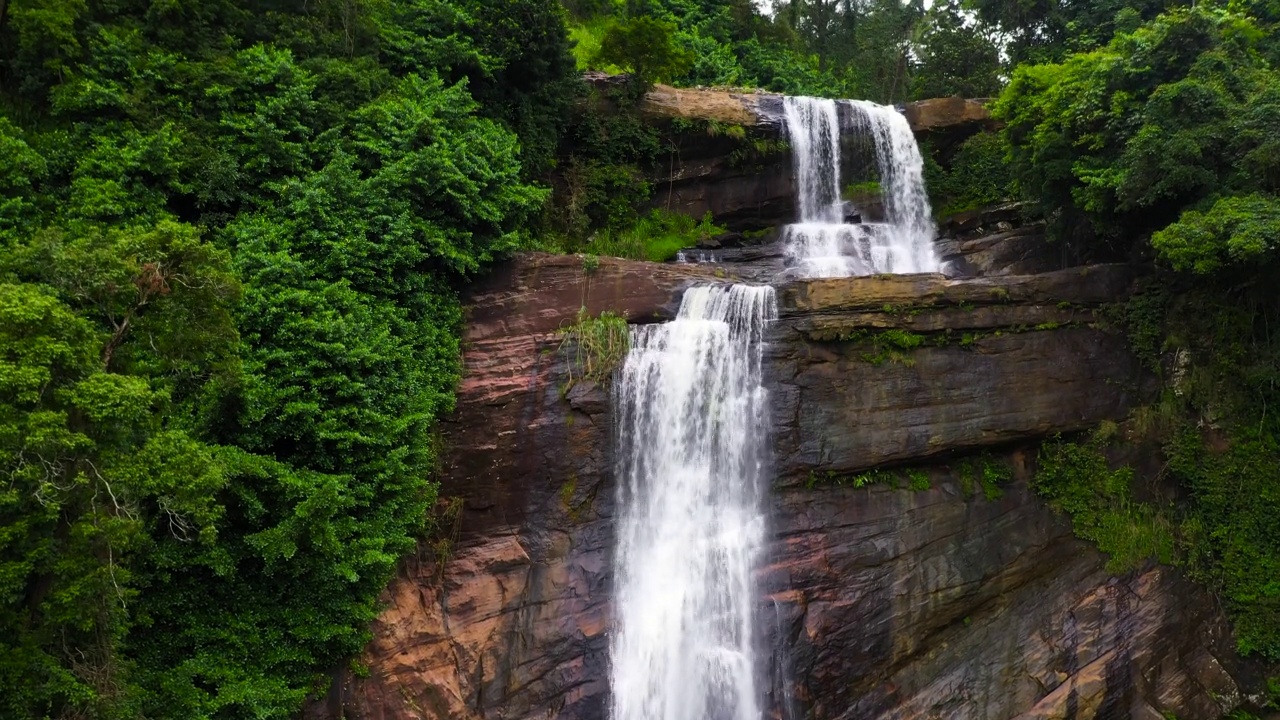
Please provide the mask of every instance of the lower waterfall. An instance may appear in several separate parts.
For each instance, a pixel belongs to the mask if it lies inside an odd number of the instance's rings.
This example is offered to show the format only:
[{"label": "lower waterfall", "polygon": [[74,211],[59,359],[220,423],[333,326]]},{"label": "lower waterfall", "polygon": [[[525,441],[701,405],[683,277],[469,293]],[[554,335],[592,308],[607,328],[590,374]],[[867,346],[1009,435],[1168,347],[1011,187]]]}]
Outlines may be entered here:
[{"label": "lower waterfall", "polygon": [[763,689],[758,681],[756,594],[753,574],[764,553],[768,399],[761,380],[762,332],[777,313],[773,288],[733,285],[686,290],[677,318],[673,322],[633,327],[631,348],[621,371],[618,389],[618,455],[620,518],[615,566],[615,625],[611,640],[612,720],[760,720]]}]

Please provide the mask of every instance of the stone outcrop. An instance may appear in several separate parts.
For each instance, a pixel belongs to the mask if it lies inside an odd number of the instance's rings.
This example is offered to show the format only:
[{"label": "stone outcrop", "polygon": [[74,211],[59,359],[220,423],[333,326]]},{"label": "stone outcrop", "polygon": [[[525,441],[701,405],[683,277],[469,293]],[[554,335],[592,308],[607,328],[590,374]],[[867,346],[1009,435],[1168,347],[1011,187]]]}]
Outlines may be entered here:
[{"label": "stone outcrop", "polygon": [[781,107],[781,96],[750,90],[722,90],[698,88],[679,88],[658,84],[644,96],[639,107],[642,116],[657,120],[679,118],[687,120],[712,120],[725,124],[781,130],[778,111]]},{"label": "stone outcrop", "polygon": [[[779,482],[773,494],[771,562],[760,574],[762,617],[769,618],[773,713],[797,718],[1100,719],[1177,717],[1188,720],[1214,719],[1239,696],[1225,625],[1215,603],[1168,568],[1154,566],[1116,578],[1103,571],[1103,559],[1033,495],[1026,485],[1037,439],[1123,416],[1143,380],[1122,343],[1093,325],[1093,308],[1123,295],[1132,273],[1116,265],[1025,277],[954,280],[930,275],[794,282],[779,288],[781,314],[771,333],[766,372],[772,395]],[[583,308],[624,312],[639,322],[669,317],[688,284],[723,281],[712,268],[667,266],[604,259],[588,268],[580,257],[521,256],[477,286],[471,298],[457,413],[445,426],[442,495],[462,499],[462,514],[451,556],[408,563],[390,589],[366,656],[368,678],[339,677],[330,696],[310,708],[310,717],[604,720],[608,715],[608,644],[614,504],[609,389],[581,378],[559,331]],[[930,489],[916,491],[844,481],[861,468],[906,462],[929,474]],[[1014,481],[989,495],[962,482],[958,463],[984,451],[1013,469]],[[886,329],[921,342],[886,346]]]},{"label": "stone outcrop", "polygon": [[[782,129],[781,123],[783,96],[758,89],[742,88],[678,88],[658,83],[640,100],[639,112],[652,120],[676,119],[710,121],[776,132]],[[995,128],[988,106],[990,99],[970,99],[952,97],[913,101],[898,106],[915,132],[924,133],[967,126],[974,130]],[[625,77],[590,71],[584,75],[586,82],[603,89],[625,83]]]},{"label": "stone outcrop", "polygon": [[[795,215],[791,158],[788,149],[777,141],[785,141],[783,96],[758,90],[723,88],[679,88],[657,84],[640,100],[637,110],[646,121],[669,131],[664,156],[655,160],[648,172],[654,189],[652,205],[699,217],[710,212],[718,222],[737,230],[765,228],[791,221]],[[917,101],[898,106],[918,134],[946,134],[953,140],[993,126],[985,101],[954,98]],[[602,91],[626,83],[626,77],[589,71],[584,78]],[[712,127],[739,127],[745,133],[732,137],[707,130]],[[675,121],[686,121],[692,129],[671,131],[671,124]],[[852,122],[852,116],[845,110],[843,123]]]},{"label": "stone outcrop", "polygon": [[990,130],[998,127],[988,108],[991,99],[968,99],[957,97],[929,99],[907,103],[902,108],[908,122],[916,133],[922,133],[959,127]]},{"label": "stone outcrop", "polygon": [[[1092,266],[1034,276],[949,280],[936,275],[889,276],[798,281],[780,288],[781,318],[774,328],[778,339],[769,346],[775,428],[775,460],[780,476],[794,478],[814,470],[850,471],[1088,428],[1105,419],[1122,417],[1135,399],[1142,377],[1122,338],[1091,327],[1093,307],[1123,295],[1133,276],[1124,266]],[[894,337],[875,334],[898,329]]]},{"label": "stone outcrop", "polygon": [[1025,207],[1017,202],[978,209],[950,216],[942,221],[936,248],[949,276],[973,276],[1018,275],[1041,273],[1067,266],[1066,258],[1062,256],[1060,247],[1048,242],[1043,221],[1028,222],[1023,216]]}]

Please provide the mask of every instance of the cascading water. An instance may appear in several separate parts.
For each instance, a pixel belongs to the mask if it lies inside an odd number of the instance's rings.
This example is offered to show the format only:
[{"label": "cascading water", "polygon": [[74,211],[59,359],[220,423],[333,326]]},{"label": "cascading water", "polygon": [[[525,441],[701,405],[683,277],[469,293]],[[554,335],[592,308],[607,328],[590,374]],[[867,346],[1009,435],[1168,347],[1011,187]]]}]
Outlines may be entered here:
[{"label": "cascading water", "polygon": [[[761,720],[766,686],[759,679],[756,569],[764,553],[766,522],[763,506],[768,428],[767,395],[760,376],[764,328],[777,315],[773,288],[732,285],[686,290],[677,319],[669,323],[637,326],[618,383],[618,463],[620,519],[615,564],[615,625],[611,638],[612,720]],[[939,267],[932,246],[934,230],[922,176],[922,160],[906,119],[891,108],[855,101],[843,103],[855,129],[874,142],[887,223],[846,223],[840,185],[841,105],[828,99],[786,98],[786,121],[794,153],[800,222],[787,227],[785,238],[791,274],[810,277],[933,271]],[[787,717],[795,711],[783,688],[780,708]],[[785,673],[786,653],[772,657],[772,663]],[[681,262],[704,261],[696,255],[681,255]]]},{"label": "cascading water", "polygon": [[618,437],[620,521],[616,563],[616,624],[611,641],[612,720],[760,720],[762,691],[757,685],[755,569],[764,549],[765,525],[763,507],[767,395],[760,378],[764,327],[776,314],[773,288],[736,285],[692,288],[685,293],[677,319],[669,323],[635,327],[618,386]]},{"label": "cascading water", "polygon": [[[785,228],[784,247],[791,274],[802,277],[836,277],[884,273],[936,272],[940,267],[932,244],[935,232],[923,179],[923,161],[907,120],[893,108],[862,101],[841,101],[804,97],[785,98],[785,120],[792,149],[796,179],[799,222]],[[840,188],[840,108],[842,104],[853,117],[854,129],[870,137],[874,144],[886,214],[886,223],[846,223]]]},{"label": "cascading water", "polygon": [[803,97],[786,97],[785,102],[785,118],[794,161],[799,216],[802,223],[838,224],[843,221],[840,186],[840,128],[837,104],[832,100]]}]

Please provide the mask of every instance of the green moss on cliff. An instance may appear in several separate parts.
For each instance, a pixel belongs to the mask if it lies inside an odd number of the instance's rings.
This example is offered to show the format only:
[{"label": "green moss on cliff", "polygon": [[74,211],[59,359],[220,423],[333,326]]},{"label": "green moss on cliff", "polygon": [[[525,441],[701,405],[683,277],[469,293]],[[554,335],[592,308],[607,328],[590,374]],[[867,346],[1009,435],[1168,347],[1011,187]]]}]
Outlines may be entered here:
[{"label": "green moss on cliff", "polygon": [[699,242],[723,233],[727,230],[713,223],[709,214],[700,221],[687,215],[659,210],[654,210],[630,227],[618,230],[605,229],[599,232],[584,246],[583,251],[590,254],[660,262],[665,262],[674,259],[680,250],[696,246]]},{"label": "green moss on cliff", "polygon": [[1133,492],[1134,472],[1130,467],[1111,468],[1103,451],[1103,442],[1096,437],[1085,443],[1053,441],[1042,448],[1033,487],[1048,500],[1051,507],[1070,516],[1075,533],[1082,538],[1095,542],[1100,550],[1108,555],[1107,571],[1118,574],[1138,567],[1150,559],[1170,564],[1176,561],[1173,525],[1164,509],[1135,500]]},{"label": "green moss on cliff", "polygon": [[[805,487],[812,489],[823,486],[851,487],[860,488],[878,484],[918,492],[931,489],[938,474],[923,467],[904,468],[875,468],[858,473],[843,473],[832,471],[818,472],[810,471]],[[963,459],[950,465],[948,475],[956,480],[964,497],[969,500],[980,491],[987,501],[998,500],[1004,493],[1002,486],[1014,479],[1009,466],[992,455],[984,454]]]}]

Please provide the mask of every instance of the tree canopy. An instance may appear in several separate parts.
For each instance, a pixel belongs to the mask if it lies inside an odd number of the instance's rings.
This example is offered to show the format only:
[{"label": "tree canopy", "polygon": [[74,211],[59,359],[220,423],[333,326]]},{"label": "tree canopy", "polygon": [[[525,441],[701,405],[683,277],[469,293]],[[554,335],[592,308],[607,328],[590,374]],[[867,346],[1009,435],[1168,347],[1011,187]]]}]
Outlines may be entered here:
[{"label": "tree canopy", "polygon": [[435,495],[434,420],[450,408],[458,370],[458,285],[494,258],[531,242],[530,227],[548,192],[530,181],[553,167],[566,111],[579,92],[560,4],[541,0],[494,4],[468,0],[358,4],[325,1],[163,3],[35,0],[6,5],[0,30],[0,412],[0,472],[10,479],[0,497],[0,714],[15,717],[288,717],[364,644],[379,595],[400,559],[428,528]]}]

